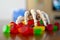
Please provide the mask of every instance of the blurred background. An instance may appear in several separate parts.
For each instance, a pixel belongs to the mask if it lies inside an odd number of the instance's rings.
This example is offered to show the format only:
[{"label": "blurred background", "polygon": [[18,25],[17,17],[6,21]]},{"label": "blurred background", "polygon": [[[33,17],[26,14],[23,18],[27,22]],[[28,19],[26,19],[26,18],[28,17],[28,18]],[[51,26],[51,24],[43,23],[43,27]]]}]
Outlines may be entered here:
[{"label": "blurred background", "polygon": [[2,32],[3,25],[5,25],[9,23],[9,22],[13,20],[12,18],[14,17],[12,16],[14,11],[18,11],[20,9],[25,9],[26,7],[26,0],[0,0],[0,40],[4,40],[4,38]]},{"label": "blurred background", "polygon": [[[38,0],[40,1],[36,0],[0,0],[0,40],[4,40],[2,32],[2,29],[3,25],[7,24],[11,21],[12,21],[14,17],[13,16],[14,11],[17,11],[21,9],[28,10],[33,9],[31,8],[35,9],[39,9],[46,12],[49,16],[51,23],[54,23],[56,21],[60,22],[60,0]],[[56,34],[59,35],[59,32]],[[59,38],[59,37],[58,36],[58,38]]]}]

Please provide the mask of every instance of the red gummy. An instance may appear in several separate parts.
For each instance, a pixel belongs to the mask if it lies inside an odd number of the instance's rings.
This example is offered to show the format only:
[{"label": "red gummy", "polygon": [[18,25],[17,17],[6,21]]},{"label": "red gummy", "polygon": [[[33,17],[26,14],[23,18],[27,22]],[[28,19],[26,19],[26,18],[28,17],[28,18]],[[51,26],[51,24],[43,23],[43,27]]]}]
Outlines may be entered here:
[{"label": "red gummy", "polygon": [[40,21],[38,21],[37,24],[39,26],[41,26]]},{"label": "red gummy", "polygon": [[28,24],[26,25],[32,26],[30,25],[34,25],[34,20],[28,20]]},{"label": "red gummy", "polygon": [[47,27],[47,31],[51,32],[50,31],[52,32],[53,30],[53,25],[52,24],[48,24]]},{"label": "red gummy", "polygon": [[19,27],[17,28],[22,27],[25,25],[22,23],[20,23],[16,25]]},{"label": "red gummy", "polygon": [[57,22],[55,22],[54,26],[55,24],[58,28],[59,31],[60,29],[60,24]]},{"label": "red gummy", "polygon": [[11,25],[10,32],[10,36],[12,40],[15,40],[17,33],[18,35],[17,24],[14,22],[10,22],[10,27]]},{"label": "red gummy", "polygon": [[25,26],[19,28],[20,30],[20,34],[22,34],[24,36],[28,36],[29,32],[29,29],[27,25],[23,25]]},{"label": "red gummy", "polygon": [[[31,26],[32,25],[33,27],[34,23],[34,20],[28,20],[28,25]],[[37,21],[37,25],[40,26],[41,26],[40,21]]]},{"label": "red gummy", "polygon": [[17,28],[17,24],[13,22],[10,23],[11,25],[10,33],[13,34],[17,34],[18,32]]},{"label": "red gummy", "polygon": [[29,35],[32,36],[33,34],[33,28],[29,27],[28,31],[29,29]]},{"label": "red gummy", "polygon": [[23,35],[24,36],[34,35],[33,34],[33,28],[29,27],[31,26],[27,24],[28,25],[25,25],[21,23],[20,22],[18,29],[19,29],[19,33]]},{"label": "red gummy", "polygon": [[16,27],[18,25],[14,22],[10,22],[10,26]]}]

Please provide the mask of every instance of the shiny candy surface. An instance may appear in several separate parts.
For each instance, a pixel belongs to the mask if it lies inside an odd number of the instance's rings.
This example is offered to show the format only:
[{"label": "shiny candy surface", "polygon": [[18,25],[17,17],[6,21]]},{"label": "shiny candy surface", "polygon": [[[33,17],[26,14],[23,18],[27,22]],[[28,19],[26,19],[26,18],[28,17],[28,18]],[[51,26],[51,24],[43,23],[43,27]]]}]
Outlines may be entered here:
[{"label": "shiny candy surface", "polygon": [[47,31],[53,31],[53,25],[52,24],[48,24],[46,28],[47,28]]},{"label": "shiny candy surface", "polygon": [[13,22],[11,22],[10,25],[11,26],[10,33],[15,34],[13,33],[17,34],[18,33],[17,28],[17,24]]},{"label": "shiny candy surface", "polygon": [[60,29],[60,24],[57,22],[55,22],[54,26],[55,24],[58,28],[59,31]]},{"label": "shiny candy surface", "polygon": [[44,24],[42,20],[40,20],[40,24]]},{"label": "shiny candy surface", "polygon": [[28,24],[26,25],[33,26],[34,24],[34,20],[28,20]]},{"label": "shiny candy surface", "polygon": [[33,30],[34,30],[34,35],[41,35],[45,30],[45,26],[35,26]]},{"label": "shiny candy surface", "polygon": [[53,32],[56,32],[58,29],[58,27],[54,25]]},{"label": "shiny candy surface", "polygon": [[10,36],[12,40],[15,40],[17,33],[18,35],[17,24],[13,22],[12,22],[10,22]]},{"label": "shiny candy surface", "polygon": [[6,38],[9,38],[10,36],[10,27],[7,25],[6,24],[3,28],[3,33]]},{"label": "shiny candy surface", "polygon": [[29,32],[29,28],[28,25],[24,25],[18,29],[20,34],[25,35],[23,36],[28,36]]}]

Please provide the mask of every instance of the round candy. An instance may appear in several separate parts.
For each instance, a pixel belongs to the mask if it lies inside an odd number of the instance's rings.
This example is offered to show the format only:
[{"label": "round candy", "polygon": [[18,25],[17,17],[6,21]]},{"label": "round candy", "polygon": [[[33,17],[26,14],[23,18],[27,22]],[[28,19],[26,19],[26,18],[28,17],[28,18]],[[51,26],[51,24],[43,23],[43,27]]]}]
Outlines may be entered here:
[{"label": "round candy", "polygon": [[17,34],[18,33],[17,28],[17,24],[13,22],[11,22],[10,25],[11,26],[10,33],[12,33],[15,34],[13,33]]},{"label": "round candy", "polygon": [[52,24],[48,24],[46,28],[47,28],[47,31],[53,31],[53,25]]},{"label": "round candy", "polygon": [[40,28],[43,32],[45,30],[45,26],[40,26]]},{"label": "round candy", "polygon": [[28,25],[23,25],[22,27],[18,28],[20,34],[24,36],[27,36],[29,32],[29,28]]},{"label": "round candy", "polygon": [[59,26],[59,23],[57,22],[54,23],[56,24],[54,25]]},{"label": "round candy", "polygon": [[30,26],[28,27],[34,27],[34,20],[28,20],[28,24],[26,24]]},{"label": "round candy", "polygon": [[40,19],[40,24],[43,25],[44,25],[43,21],[41,20]]},{"label": "round candy", "polygon": [[58,27],[54,25],[53,31],[56,32],[58,29]]},{"label": "round candy", "polygon": [[25,25],[23,23],[19,23],[18,25],[17,23],[17,29],[20,34],[21,28]]},{"label": "round candy", "polygon": [[60,29],[60,24],[57,22],[55,22],[54,26],[55,24],[58,28],[59,31]]},{"label": "round candy", "polygon": [[41,26],[40,21],[38,21],[37,24],[37,26]]},{"label": "round candy", "polygon": [[10,24],[11,28],[12,26],[16,27],[17,24],[14,22],[10,22],[9,26]]},{"label": "round candy", "polygon": [[4,36],[8,39],[10,36],[10,27],[7,25],[6,24],[3,28],[3,32]]},{"label": "round candy", "polygon": [[43,34],[44,30],[45,30],[45,26],[36,26],[32,29],[34,30],[34,35],[39,35]]},{"label": "round candy", "polygon": [[17,33],[18,35],[17,24],[13,22],[10,22],[10,27],[11,25],[10,30],[10,36],[12,40],[15,40]]}]

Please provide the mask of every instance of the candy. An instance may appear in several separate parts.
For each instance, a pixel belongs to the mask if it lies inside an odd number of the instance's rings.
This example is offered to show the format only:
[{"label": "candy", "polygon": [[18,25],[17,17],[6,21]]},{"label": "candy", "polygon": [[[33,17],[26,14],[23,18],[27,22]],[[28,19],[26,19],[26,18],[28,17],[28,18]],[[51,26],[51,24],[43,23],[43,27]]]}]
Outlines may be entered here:
[{"label": "candy", "polygon": [[47,27],[47,31],[52,31],[53,29],[53,25],[52,24],[48,24]]},{"label": "candy", "polygon": [[11,26],[10,29],[11,27],[10,32],[10,36],[12,40],[15,40],[17,33],[18,35],[17,24],[13,22],[11,22],[10,25]]},{"label": "candy", "polygon": [[3,33],[4,35],[7,39],[8,40],[8,39],[10,36],[10,26],[9,25],[5,25],[3,28]]},{"label": "candy", "polygon": [[34,35],[39,35],[43,34],[43,33],[45,30],[45,26],[37,26],[33,28],[34,32]]},{"label": "candy", "polygon": [[17,24],[13,22],[10,22],[10,24],[11,28],[10,33],[14,33],[17,34]]},{"label": "candy", "polygon": [[55,22],[54,26],[55,24],[58,28],[59,31],[60,29],[60,24],[57,22]]},{"label": "candy", "polygon": [[28,36],[29,30],[29,29],[28,25],[24,25],[18,29],[20,34],[22,34],[24,36]]},{"label": "candy", "polygon": [[28,20],[28,24],[27,25],[31,26],[29,27],[34,27],[34,20]]},{"label": "candy", "polygon": [[38,21],[37,24],[39,26],[41,26],[40,21]]},{"label": "candy", "polygon": [[53,25],[51,24],[49,24],[46,26],[46,30],[49,35],[52,35],[53,33]]},{"label": "candy", "polygon": [[40,20],[40,24],[43,25],[44,24],[42,20]]},{"label": "candy", "polygon": [[[27,25],[34,27],[34,20],[28,20],[28,24]],[[40,22],[38,21],[37,20],[37,25],[40,26],[41,26]]]},{"label": "candy", "polygon": [[58,27],[54,25],[53,32],[56,32],[58,29]]}]

